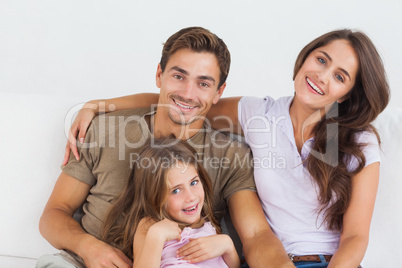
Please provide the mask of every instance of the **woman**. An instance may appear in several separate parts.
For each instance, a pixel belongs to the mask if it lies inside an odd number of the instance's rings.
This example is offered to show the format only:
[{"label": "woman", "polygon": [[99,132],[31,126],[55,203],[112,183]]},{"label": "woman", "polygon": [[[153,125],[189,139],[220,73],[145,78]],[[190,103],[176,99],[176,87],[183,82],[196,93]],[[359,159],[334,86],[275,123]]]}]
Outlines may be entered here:
[{"label": "woman", "polygon": [[[230,126],[234,129],[239,125],[253,153],[256,185],[268,222],[297,267],[358,267],[367,249],[370,224],[379,180],[379,137],[371,123],[387,106],[389,99],[389,90],[382,61],[372,42],[364,33],[347,30],[340,30],[327,33],[317,38],[303,48],[296,60],[293,77],[294,83],[294,96],[281,98],[276,101],[269,97],[261,99],[249,97],[222,99],[219,104],[212,107],[208,116],[214,128],[226,128]],[[157,102],[157,96],[146,94],[107,101],[106,106],[113,102],[119,109],[144,106]],[[85,130],[96,111],[89,109],[83,109],[72,126],[74,136],[80,130],[79,138],[83,138]],[[228,121],[213,121],[216,115],[224,115],[230,117]],[[90,102],[86,107],[93,105],[98,102]]]}]

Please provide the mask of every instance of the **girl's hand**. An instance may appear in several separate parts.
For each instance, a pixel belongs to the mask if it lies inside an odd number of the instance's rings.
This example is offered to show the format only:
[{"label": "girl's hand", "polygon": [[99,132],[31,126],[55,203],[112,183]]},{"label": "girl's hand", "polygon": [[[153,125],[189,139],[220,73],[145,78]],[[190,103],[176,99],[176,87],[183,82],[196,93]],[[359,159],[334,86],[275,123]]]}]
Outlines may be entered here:
[{"label": "girl's hand", "polygon": [[70,149],[77,161],[80,159],[76,143],[78,139],[82,143],[83,143],[88,127],[92,120],[97,114],[97,109],[98,111],[97,105],[90,102],[88,102],[80,109],[69,131],[67,144],[65,149],[65,153],[62,165],[66,165],[69,159],[70,153]]},{"label": "girl's hand", "polygon": [[[177,253],[178,257],[184,257],[183,259],[188,261],[190,263],[197,263],[203,261],[221,256],[223,256],[226,263],[227,258],[225,258],[225,255],[229,255],[238,259],[238,258],[233,242],[229,236],[224,234],[219,234],[205,237],[201,237],[196,239],[190,239],[189,243],[179,249]],[[229,267],[231,266],[227,263]]]},{"label": "girl's hand", "polygon": [[148,233],[153,235],[159,237],[164,240],[163,242],[169,241],[172,240],[180,240],[181,238],[181,230],[179,227],[178,223],[172,221],[167,219],[158,222],[152,225],[149,230]]},{"label": "girl's hand", "polygon": [[181,230],[176,222],[171,221],[167,219],[157,222],[151,219],[147,218],[143,218],[140,222],[135,234],[133,247],[134,265],[133,267],[137,267],[141,268],[146,267],[160,267],[161,257],[163,249],[164,243],[167,241],[177,239],[177,240],[181,239]]}]

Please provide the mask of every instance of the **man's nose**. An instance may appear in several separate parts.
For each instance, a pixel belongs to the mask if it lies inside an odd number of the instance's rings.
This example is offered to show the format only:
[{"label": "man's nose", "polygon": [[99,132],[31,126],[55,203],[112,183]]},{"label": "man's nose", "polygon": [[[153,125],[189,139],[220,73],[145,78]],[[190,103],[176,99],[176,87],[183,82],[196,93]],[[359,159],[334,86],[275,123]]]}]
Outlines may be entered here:
[{"label": "man's nose", "polygon": [[185,85],[184,89],[182,90],[182,94],[181,94],[183,98],[190,100],[192,100],[196,98],[196,94],[197,88],[196,84],[194,82],[188,81]]}]

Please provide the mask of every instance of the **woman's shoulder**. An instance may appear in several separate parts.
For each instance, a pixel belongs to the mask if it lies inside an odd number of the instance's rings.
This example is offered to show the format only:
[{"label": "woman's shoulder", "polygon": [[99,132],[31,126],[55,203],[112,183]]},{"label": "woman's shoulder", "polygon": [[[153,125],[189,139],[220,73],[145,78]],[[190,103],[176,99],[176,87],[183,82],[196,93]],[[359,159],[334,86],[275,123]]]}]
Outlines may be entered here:
[{"label": "woman's shoulder", "polygon": [[289,96],[283,97],[276,99],[270,96],[260,97],[254,97],[252,96],[248,97],[242,97],[239,103],[239,107],[242,111],[246,111],[249,110],[254,112],[255,113],[259,113],[264,114],[271,109],[277,107],[287,107],[289,103],[293,97]]},{"label": "woman's shoulder", "polygon": [[274,103],[275,103],[275,99],[274,99],[270,96],[261,97],[249,96],[245,96],[240,99],[240,104],[244,107],[251,106],[251,107],[270,106]]},{"label": "woman's shoulder", "polygon": [[[365,158],[365,167],[375,162],[381,162],[381,153],[380,148],[379,141],[375,132],[370,130],[365,130],[367,131],[362,131],[355,134],[355,138],[356,142],[360,147]],[[348,170],[351,171],[355,169],[358,165],[358,161],[356,156],[352,156],[348,164]]]},{"label": "woman's shoulder", "polygon": [[377,145],[377,147],[379,143],[377,135],[374,131],[375,130],[366,130],[364,131],[363,131],[356,133],[354,137],[357,143],[361,144],[372,145]]}]

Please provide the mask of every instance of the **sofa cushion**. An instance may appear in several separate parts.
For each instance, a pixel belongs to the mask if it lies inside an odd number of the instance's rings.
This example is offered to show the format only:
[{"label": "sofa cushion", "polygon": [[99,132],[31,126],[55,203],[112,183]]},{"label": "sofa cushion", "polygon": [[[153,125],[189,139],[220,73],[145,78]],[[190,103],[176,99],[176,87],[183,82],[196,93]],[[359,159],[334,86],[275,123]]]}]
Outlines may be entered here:
[{"label": "sofa cushion", "polygon": [[400,267],[400,261],[394,256],[399,256],[402,245],[402,196],[401,192],[402,188],[402,172],[400,171],[402,167],[402,108],[389,107],[382,113],[381,113],[374,123],[381,137],[382,159],[380,169],[380,182],[370,232],[370,239],[368,248],[363,263],[367,267]]}]

